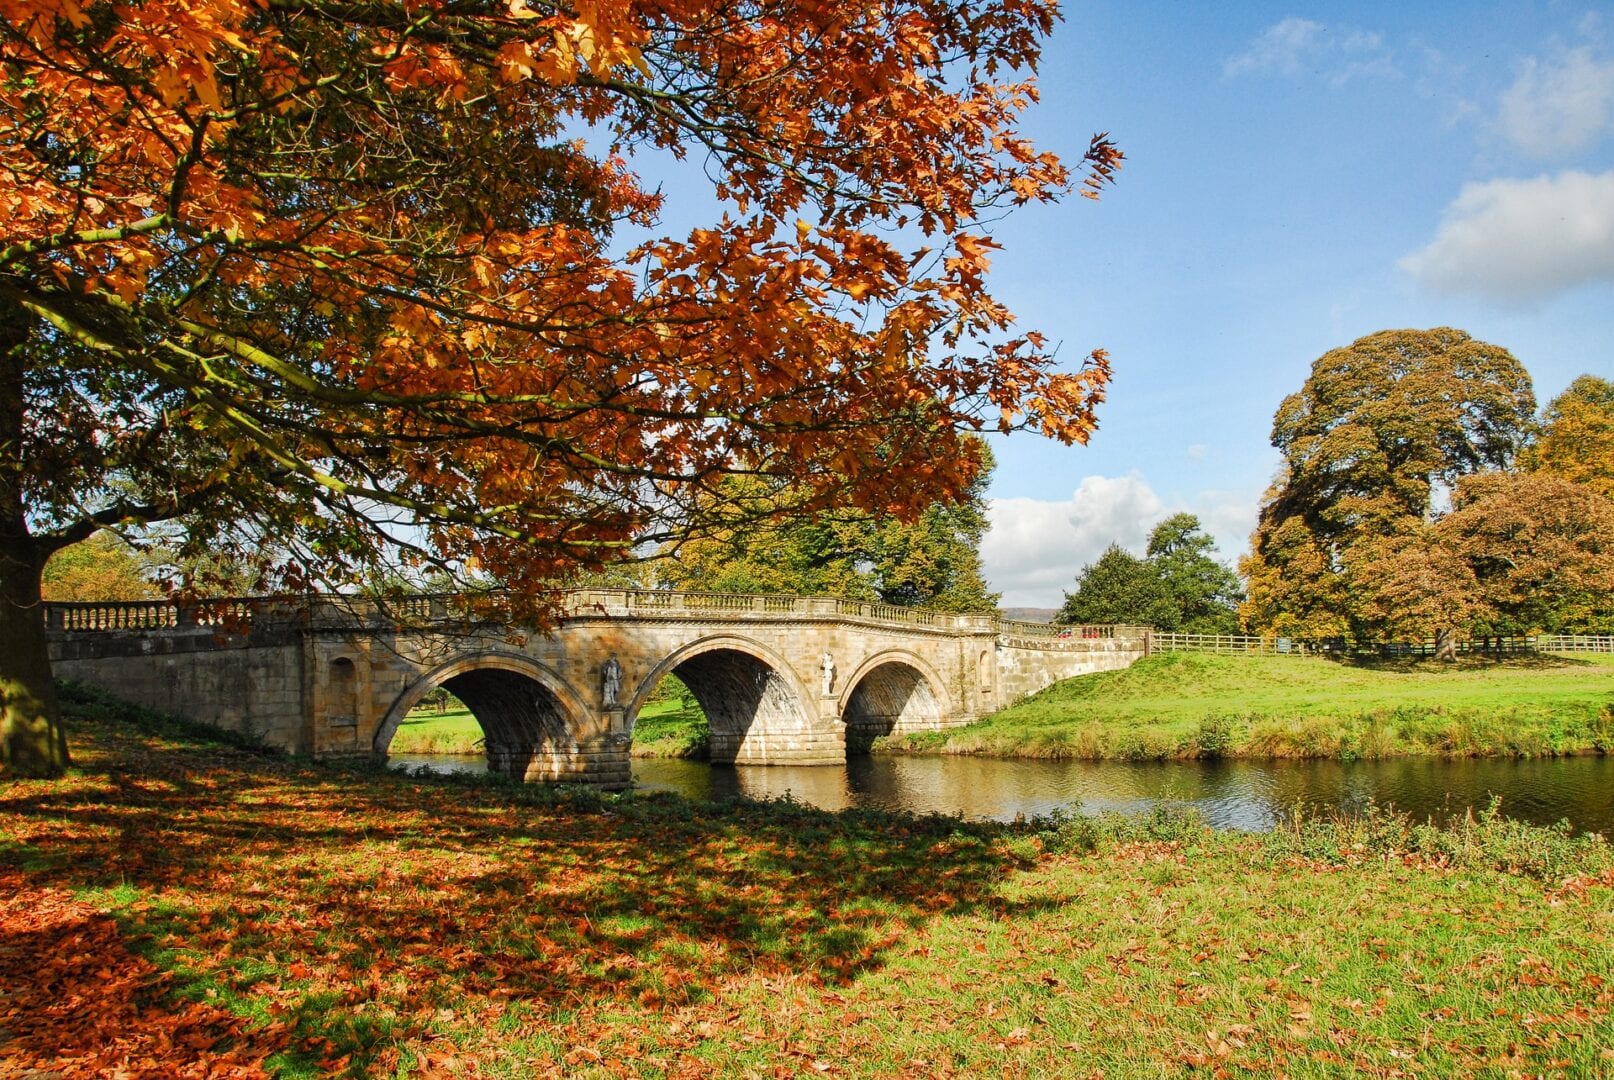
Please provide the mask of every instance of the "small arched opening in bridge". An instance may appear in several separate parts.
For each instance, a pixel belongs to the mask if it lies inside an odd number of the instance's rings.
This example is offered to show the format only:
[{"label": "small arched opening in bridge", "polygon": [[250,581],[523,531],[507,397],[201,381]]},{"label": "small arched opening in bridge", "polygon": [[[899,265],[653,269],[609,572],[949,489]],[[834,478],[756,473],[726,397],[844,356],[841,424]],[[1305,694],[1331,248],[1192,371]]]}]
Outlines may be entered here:
[{"label": "small arched opening in bridge", "polygon": [[554,689],[564,685],[555,674],[524,658],[490,655],[458,660],[427,673],[403,692],[377,730],[372,748],[375,755],[385,759],[398,728],[413,708],[439,687],[461,701],[483,731],[483,753],[490,771],[525,779],[551,778],[566,771],[565,762],[577,754],[575,717],[580,715],[578,705],[565,690]]},{"label": "small arched opening in bridge", "polygon": [[695,643],[658,665],[640,688],[632,707],[635,740],[639,739],[640,715],[666,675],[674,674],[693,699],[695,708],[687,711],[686,716],[704,715],[707,727],[706,752],[713,763],[761,763],[798,762],[809,756],[824,756],[824,732],[818,731],[803,703],[805,697],[784,663],[753,643],[730,639],[710,639]]},{"label": "small arched opening in bridge", "polygon": [[869,754],[875,740],[883,736],[938,728],[946,711],[932,674],[923,671],[914,657],[876,657],[858,673],[842,712],[846,730],[846,754],[851,757]]}]

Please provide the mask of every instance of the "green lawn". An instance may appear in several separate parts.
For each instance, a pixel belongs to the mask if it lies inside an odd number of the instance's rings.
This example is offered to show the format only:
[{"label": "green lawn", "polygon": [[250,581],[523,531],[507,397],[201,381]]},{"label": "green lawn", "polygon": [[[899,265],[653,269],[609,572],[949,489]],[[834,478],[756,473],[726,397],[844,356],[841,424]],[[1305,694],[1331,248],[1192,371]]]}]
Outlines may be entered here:
[{"label": "green lawn", "polygon": [[[654,757],[698,757],[705,752],[708,723],[697,705],[685,706],[677,696],[662,700],[648,702],[640,711],[633,735],[632,751],[635,756]],[[400,724],[389,749],[389,754],[483,755],[483,732],[478,720],[462,705],[454,705],[441,715],[432,707],[415,710]]]},{"label": "green lawn", "polygon": [[392,754],[448,754],[483,755],[483,731],[479,723],[463,704],[455,704],[441,715],[431,706],[412,711],[400,724],[388,751]]},{"label": "green lawn", "polygon": [[75,770],[64,780],[0,786],[0,984],[5,986],[4,1059],[20,1075],[545,1076],[588,1077],[799,1076],[1606,1076],[1614,1069],[1614,859],[1606,843],[1492,819],[1445,831],[1381,813],[1360,821],[1310,822],[1268,835],[1214,834],[1166,812],[1138,822],[1080,818],[1016,826],[861,812],[830,814],[795,803],[695,805],[664,794],[604,795],[483,778],[428,778],[314,764],[207,740],[148,714],[76,693],[68,695]]},{"label": "green lawn", "polygon": [[1536,756],[1614,749],[1614,657],[1577,658],[1544,656],[1502,662],[1468,659],[1452,665],[1429,660],[1354,664],[1319,658],[1239,656],[1168,653],[1147,658],[1124,670],[1066,680],[1006,710],[950,734],[932,733],[897,741],[894,748],[1048,758],[1377,757],[1412,754]]}]

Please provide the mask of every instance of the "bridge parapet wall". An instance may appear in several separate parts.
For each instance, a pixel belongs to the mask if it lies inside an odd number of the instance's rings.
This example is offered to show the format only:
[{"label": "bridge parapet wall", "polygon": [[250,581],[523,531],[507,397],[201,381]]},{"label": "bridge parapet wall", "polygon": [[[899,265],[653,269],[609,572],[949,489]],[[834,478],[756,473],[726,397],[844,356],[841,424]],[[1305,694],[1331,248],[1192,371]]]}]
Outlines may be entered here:
[{"label": "bridge parapet wall", "polygon": [[996,653],[1000,708],[1006,707],[1063,679],[1123,668],[1148,654],[1150,628],[1127,626],[1062,627],[1000,622]]}]

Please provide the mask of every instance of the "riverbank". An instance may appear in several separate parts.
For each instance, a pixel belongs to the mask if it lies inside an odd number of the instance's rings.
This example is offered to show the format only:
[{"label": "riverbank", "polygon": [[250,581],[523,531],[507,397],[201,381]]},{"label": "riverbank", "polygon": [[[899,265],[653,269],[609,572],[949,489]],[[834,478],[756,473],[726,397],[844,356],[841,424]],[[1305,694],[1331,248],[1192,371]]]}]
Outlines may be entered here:
[{"label": "riverbank", "polygon": [[1214,834],[1169,813],[1138,821],[1074,818],[1019,827],[870,813],[828,814],[790,802],[710,804],[326,767],[204,739],[146,714],[73,695],[70,733],[77,767],[67,779],[0,787],[0,979],[7,988],[6,1057],[15,1067],[68,1074],[615,1076],[774,1075],[1161,1075],[1200,1069],[1263,1074],[1600,1074],[1611,1067],[1614,865],[1608,845],[1494,819],[1442,831],[1383,814],[1353,822],[1314,822],[1260,836]]},{"label": "riverbank", "polygon": [[1125,669],[1067,680],[966,728],[880,740],[878,750],[1084,760],[1266,759],[1309,758],[1356,760],[1415,755],[1525,757],[1602,753],[1614,749],[1614,657],[1533,656],[1496,660],[1466,657],[1453,665],[1431,660],[1345,662],[1321,658],[1162,653]]}]

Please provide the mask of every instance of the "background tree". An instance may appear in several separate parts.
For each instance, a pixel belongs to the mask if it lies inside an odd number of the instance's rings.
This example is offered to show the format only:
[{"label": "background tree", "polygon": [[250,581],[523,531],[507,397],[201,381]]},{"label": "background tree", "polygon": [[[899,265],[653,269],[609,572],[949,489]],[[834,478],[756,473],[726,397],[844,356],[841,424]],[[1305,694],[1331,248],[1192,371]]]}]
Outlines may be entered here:
[{"label": "background tree", "polygon": [[1381,331],[1319,357],[1301,391],[1285,399],[1275,414],[1272,442],[1284,455],[1284,471],[1264,500],[1249,555],[1241,565],[1249,595],[1242,612],[1246,624],[1259,631],[1330,637],[1335,632],[1370,633],[1373,618],[1359,607],[1352,566],[1382,565],[1382,549],[1371,560],[1352,556],[1351,547],[1360,540],[1415,534],[1432,516],[1440,501],[1461,477],[1482,469],[1505,469],[1525,442],[1535,405],[1528,374],[1511,353],[1451,329]]},{"label": "background tree", "polygon": [[995,612],[999,595],[989,591],[981,571],[979,546],[988,526],[985,497],[993,464],[989,446],[974,438],[964,444],[967,451],[980,456],[981,465],[963,497],[954,502],[933,504],[911,522],[852,509],[828,510],[808,518],[766,515],[774,497],[771,486],[755,478],[732,478],[723,487],[721,503],[708,509],[709,518],[726,523],[709,534],[677,545],[657,567],[657,583],[680,589],[835,596],[958,612]]},{"label": "background tree", "polygon": [[1146,557],[1141,560],[1113,543],[1095,563],[1084,567],[1078,575],[1076,592],[1068,593],[1055,621],[1064,624],[1119,624],[1148,625],[1167,632],[1208,633],[1232,633],[1238,630],[1236,607],[1242,595],[1236,574],[1211,555],[1215,541],[1204,532],[1196,515],[1180,512],[1159,523],[1149,534]]},{"label": "background tree", "polygon": [[1608,496],[1614,497],[1614,382],[1591,375],[1582,375],[1573,381],[1565,392],[1552,400],[1544,412],[1540,436],[1521,458],[1527,467],[1553,473],[1575,482],[1587,485]]},{"label": "background tree", "polygon": [[140,600],[157,598],[162,594],[154,582],[150,562],[113,532],[101,531],[83,541],[58,550],[47,560],[42,573],[42,595],[50,601]]},{"label": "background tree", "polygon": [[1151,531],[1147,547],[1147,561],[1165,588],[1171,607],[1171,616],[1167,623],[1155,623],[1159,629],[1177,632],[1216,634],[1238,633],[1237,606],[1243,598],[1241,583],[1233,570],[1213,557],[1215,542],[1202,528],[1198,517],[1189,513],[1178,513],[1164,520]]},{"label": "background tree", "polygon": [[[184,555],[279,546],[266,583],[279,589],[362,582],[392,558],[456,573],[471,565],[512,586],[522,615],[550,612],[552,582],[690,533],[709,494],[730,474],[765,476],[788,514],[839,506],[908,518],[967,489],[980,462],[960,449],[962,434],[988,424],[1084,440],[1109,371],[1101,353],[1070,372],[987,291],[984,213],[1057,196],[1072,177],[1015,129],[1035,90],[1025,79],[1057,14],[1052,0],[908,0],[860,8],[785,0],[742,6],[610,0],[569,7],[546,0],[144,0],[0,0],[0,584],[0,760],[15,774],[58,773],[66,761],[38,612],[41,570],[49,554],[109,526],[180,522]],[[698,155],[722,208],[715,222],[679,238],[659,234],[660,194],[631,170],[639,149]],[[1096,193],[1120,161],[1112,145],[1096,136],[1083,161],[1085,194]],[[925,249],[900,251],[892,238],[904,227],[927,236]]]},{"label": "background tree", "polygon": [[1172,617],[1173,608],[1166,588],[1149,563],[1112,543],[1094,563],[1085,565],[1077,575],[1075,591],[1067,594],[1054,622],[1069,625],[1119,624],[1156,626]]}]

